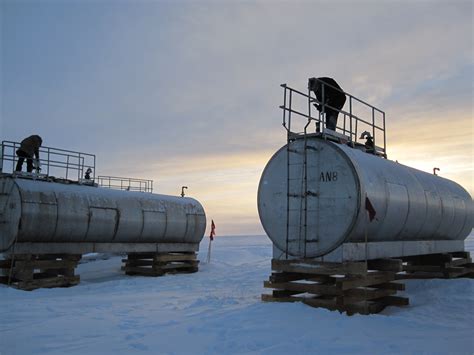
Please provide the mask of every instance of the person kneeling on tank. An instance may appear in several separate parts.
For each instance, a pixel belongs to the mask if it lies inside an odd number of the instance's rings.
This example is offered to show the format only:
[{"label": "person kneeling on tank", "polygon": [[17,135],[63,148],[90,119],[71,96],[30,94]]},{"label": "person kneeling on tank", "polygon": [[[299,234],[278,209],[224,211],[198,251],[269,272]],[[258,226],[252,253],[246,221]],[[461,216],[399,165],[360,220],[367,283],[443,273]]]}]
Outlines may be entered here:
[{"label": "person kneeling on tank", "polygon": [[373,139],[371,135],[368,131],[365,131],[361,134],[360,139],[366,139],[366,141],[364,145],[367,153],[371,153],[374,154],[375,152],[375,145]]},{"label": "person kneeling on tank", "polygon": [[[27,172],[29,173],[33,172],[34,164],[37,171],[41,170],[40,169],[39,158],[39,149],[42,144],[42,138],[38,135],[31,135],[23,140],[20,145],[20,148],[16,152],[16,154],[19,158],[16,167],[15,171],[19,172],[22,171],[22,166],[25,158],[27,162]],[[35,162],[33,162],[33,157],[36,157]]]},{"label": "person kneeling on tank", "polygon": [[[319,78],[310,78],[308,81],[308,89],[314,92],[319,103],[314,105],[320,113],[324,110],[326,117],[326,128],[336,131],[338,114],[345,104],[346,99],[345,94],[341,88],[334,79],[327,77],[321,77]],[[324,96],[323,93],[323,83],[324,85]]]}]

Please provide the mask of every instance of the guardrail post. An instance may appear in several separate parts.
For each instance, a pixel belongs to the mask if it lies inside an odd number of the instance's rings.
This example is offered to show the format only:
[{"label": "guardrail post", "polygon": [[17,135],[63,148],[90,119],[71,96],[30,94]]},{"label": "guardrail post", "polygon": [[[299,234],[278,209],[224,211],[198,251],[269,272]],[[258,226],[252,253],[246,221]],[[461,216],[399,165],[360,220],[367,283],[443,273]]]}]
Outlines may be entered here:
[{"label": "guardrail post", "polygon": [[50,150],[51,149],[47,148],[47,175],[50,176]]},{"label": "guardrail post", "polygon": [[3,164],[4,148],[4,144],[2,141],[0,153],[1,154],[0,157],[0,175],[3,171]]},{"label": "guardrail post", "polygon": [[386,143],[386,136],[385,119],[385,112],[381,112],[383,113],[383,135],[384,145],[383,149],[384,147],[384,152],[385,158],[387,158]]},{"label": "guardrail post", "polygon": [[67,181],[68,177],[69,163],[69,155],[67,155],[66,168],[66,177],[65,177]]},{"label": "guardrail post", "polygon": [[[352,106],[352,96],[349,96],[349,106],[350,124],[350,130],[351,142],[352,140],[353,130],[352,119],[353,121]],[[354,135],[354,140],[358,139],[355,136]]]},{"label": "guardrail post", "polygon": [[291,117],[292,101],[292,92],[290,89],[289,100],[289,104],[288,121],[288,131],[291,132]]},{"label": "guardrail post", "polygon": [[283,113],[283,121],[282,125],[286,128],[289,129],[286,126],[286,103],[287,91],[286,84],[284,87],[282,84],[282,86],[284,89],[284,96]]},{"label": "guardrail post", "polygon": [[374,145],[376,145],[375,128],[375,109],[376,108],[372,107],[372,135],[374,143]]},{"label": "guardrail post", "polygon": [[[326,118],[325,105],[326,107],[325,98],[325,84],[326,83],[322,82],[322,109],[321,113],[324,120],[327,121]],[[324,128],[326,125],[323,123],[322,127],[321,125],[320,127]],[[321,129],[321,132],[323,132],[323,129]]]}]

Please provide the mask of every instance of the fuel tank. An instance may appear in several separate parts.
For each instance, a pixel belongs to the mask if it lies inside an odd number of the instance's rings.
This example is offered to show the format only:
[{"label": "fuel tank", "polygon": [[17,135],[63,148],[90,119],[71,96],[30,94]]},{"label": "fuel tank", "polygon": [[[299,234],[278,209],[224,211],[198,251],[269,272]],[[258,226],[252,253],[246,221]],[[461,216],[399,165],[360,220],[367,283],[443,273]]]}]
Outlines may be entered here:
[{"label": "fuel tank", "polygon": [[193,198],[168,196],[141,192],[124,191],[98,187],[16,178],[9,176],[0,176],[0,252],[7,251],[15,243],[58,243],[62,245],[82,243],[128,243],[132,244],[149,243],[180,243],[197,244],[202,240],[206,226],[206,217],[202,205]]},{"label": "fuel tank", "polygon": [[[267,234],[278,249],[293,257],[318,257],[326,255],[344,243],[373,242],[464,240],[472,230],[474,210],[472,198],[468,192],[455,182],[396,163],[351,147],[314,137],[306,140],[298,139],[283,147],[274,154],[263,171],[258,190],[258,209],[261,222]],[[371,215],[367,212],[373,208]]]}]

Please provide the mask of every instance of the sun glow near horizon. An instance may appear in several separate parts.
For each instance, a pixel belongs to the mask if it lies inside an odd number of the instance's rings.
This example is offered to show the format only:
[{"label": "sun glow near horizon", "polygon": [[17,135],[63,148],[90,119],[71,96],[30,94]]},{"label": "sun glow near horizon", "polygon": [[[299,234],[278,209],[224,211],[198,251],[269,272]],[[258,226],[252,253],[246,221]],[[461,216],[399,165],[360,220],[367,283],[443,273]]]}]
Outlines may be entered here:
[{"label": "sun glow near horizon", "polygon": [[429,173],[433,173],[433,168],[439,168],[438,175],[458,183],[473,196],[474,192],[473,135],[473,122],[470,112],[460,117],[440,116],[433,118],[428,122],[422,118],[401,121],[395,124],[388,133],[388,155],[390,159],[419,170]]},{"label": "sun glow near horizon", "polygon": [[197,199],[205,209],[208,221],[212,219],[216,222],[218,233],[224,235],[247,234],[255,235],[264,234],[259,220],[256,203],[258,186],[262,171],[274,152],[268,151],[228,154],[216,154],[200,156],[194,156],[190,158],[162,160],[151,165],[144,173],[155,180],[155,192],[164,194],[177,195],[181,192],[181,186],[187,186],[186,195]]}]

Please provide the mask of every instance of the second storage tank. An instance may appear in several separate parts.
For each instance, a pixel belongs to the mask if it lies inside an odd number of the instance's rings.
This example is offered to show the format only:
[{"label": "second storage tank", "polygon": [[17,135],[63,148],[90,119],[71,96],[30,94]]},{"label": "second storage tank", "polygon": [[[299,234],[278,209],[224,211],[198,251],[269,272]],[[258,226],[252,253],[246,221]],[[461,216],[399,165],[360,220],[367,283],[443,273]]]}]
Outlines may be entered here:
[{"label": "second storage tank", "polygon": [[[258,209],[261,222],[267,234],[278,249],[296,257],[317,257],[326,255],[343,243],[350,242],[363,242],[367,234],[368,242],[445,240],[464,240],[473,229],[473,201],[468,192],[455,182],[402,165],[347,146],[316,138],[307,138],[306,147],[303,139],[295,140],[275,153],[268,163],[261,177],[258,192]],[[366,211],[366,196],[376,212],[375,218],[369,223]]]}]

